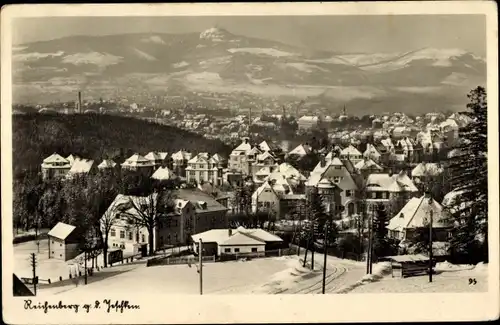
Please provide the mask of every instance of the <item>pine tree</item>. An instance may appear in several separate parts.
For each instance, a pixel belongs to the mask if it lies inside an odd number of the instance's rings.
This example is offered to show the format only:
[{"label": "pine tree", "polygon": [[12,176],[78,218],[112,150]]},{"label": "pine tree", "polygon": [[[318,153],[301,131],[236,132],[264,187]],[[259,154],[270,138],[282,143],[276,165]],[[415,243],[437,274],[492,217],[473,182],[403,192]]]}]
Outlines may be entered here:
[{"label": "pine tree", "polygon": [[470,101],[467,105],[468,111],[461,113],[472,120],[467,125],[459,130],[461,142],[458,146],[459,154],[450,161],[450,186],[457,194],[452,203],[448,208],[450,222],[454,225],[450,241],[450,245],[453,253],[468,257],[472,261],[479,253],[476,249],[481,245],[482,253],[479,259],[486,260],[488,240],[487,234],[488,197],[487,142],[487,101],[486,90],[482,87],[478,87],[467,94]]},{"label": "pine tree", "polygon": [[307,222],[303,223],[301,237],[308,243],[306,246],[306,256],[304,259],[304,266],[306,263],[307,251],[310,250],[313,260],[314,248],[314,244],[316,239],[324,237],[324,228],[327,221],[327,213],[326,215],[322,199],[317,190],[318,189],[312,189],[308,196],[306,201],[305,208],[307,218]]}]

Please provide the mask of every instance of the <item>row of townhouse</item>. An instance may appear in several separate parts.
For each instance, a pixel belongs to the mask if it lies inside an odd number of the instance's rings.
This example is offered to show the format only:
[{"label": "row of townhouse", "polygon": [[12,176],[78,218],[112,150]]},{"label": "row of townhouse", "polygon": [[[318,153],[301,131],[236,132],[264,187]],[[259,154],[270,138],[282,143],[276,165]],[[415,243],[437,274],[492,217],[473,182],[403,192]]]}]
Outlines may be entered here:
[{"label": "row of townhouse", "polygon": [[42,174],[45,179],[56,178],[63,178],[69,175],[77,173],[88,173],[98,170],[113,170],[121,167],[122,170],[128,170],[141,172],[151,175],[160,168],[167,168],[172,171],[177,175],[182,177],[186,176],[186,169],[192,171],[198,171],[196,178],[200,180],[204,179],[212,181],[212,178],[216,181],[221,179],[220,172],[214,173],[214,177],[209,177],[200,172],[203,170],[217,168],[221,169],[226,162],[220,155],[216,154],[210,157],[207,153],[201,153],[196,156],[196,160],[207,159],[203,166],[191,158],[192,154],[184,150],[181,150],[169,156],[167,152],[159,152],[153,151],[143,156],[137,153],[130,156],[120,165],[111,159],[104,159],[100,164],[96,165],[94,160],[83,159],[70,154],[67,158],[55,153],[44,159],[41,165]]}]

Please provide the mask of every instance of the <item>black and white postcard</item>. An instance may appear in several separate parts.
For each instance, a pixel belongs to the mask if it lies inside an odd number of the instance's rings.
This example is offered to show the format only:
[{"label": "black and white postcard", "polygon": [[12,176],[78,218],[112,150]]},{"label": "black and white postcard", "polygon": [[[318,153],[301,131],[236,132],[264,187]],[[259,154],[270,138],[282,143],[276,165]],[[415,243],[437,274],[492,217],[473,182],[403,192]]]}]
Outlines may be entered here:
[{"label": "black and white postcard", "polygon": [[1,30],[2,70],[2,259],[4,320],[11,324],[341,322],[491,320],[499,317],[498,54],[496,3],[487,1],[414,2],[309,3],[12,5],[2,8]]}]

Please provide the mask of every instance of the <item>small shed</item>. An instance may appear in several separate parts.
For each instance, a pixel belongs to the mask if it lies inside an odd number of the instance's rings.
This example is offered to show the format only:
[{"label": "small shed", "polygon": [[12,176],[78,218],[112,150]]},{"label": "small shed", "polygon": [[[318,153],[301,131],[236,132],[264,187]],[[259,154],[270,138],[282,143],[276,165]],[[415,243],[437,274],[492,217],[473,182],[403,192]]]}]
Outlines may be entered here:
[{"label": "small shed", "polygon": [[60,222],[49,231],[48,236],[49,258],[53,258],[58,259],[65,261],[70,260],[74,258],[79,255],[80,251],[78,237],[75,231],[76,227],[71,225]]}]

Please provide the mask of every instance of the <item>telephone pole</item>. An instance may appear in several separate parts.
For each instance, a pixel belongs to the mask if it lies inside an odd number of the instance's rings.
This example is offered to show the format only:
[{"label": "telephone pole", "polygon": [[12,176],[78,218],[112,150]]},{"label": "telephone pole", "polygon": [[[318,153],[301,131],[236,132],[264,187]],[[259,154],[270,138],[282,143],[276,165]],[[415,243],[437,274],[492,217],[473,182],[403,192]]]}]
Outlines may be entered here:
[{"label": "telephone pole", "polygon": [[202,267],[203,269],[202,261],[203,243],[201,238],[200,237],[199,244],[199,253],[198,251],[199,257],[199,273],[200,279],[199,277],[200,283],[200,295],[203,295],[203,278]]},{"label": "telephone pole", "polygon": [[429,234],[429,282],[432,282],[433,263],[432,258],[433,260],[433,250],[432,231],[433,216],[433,212],[434,211],[430,210],[430,215]]},{"label": "telephone pole", "polygon": [[369,274],[372,274],[373,258],[373,219],[375,211],[375,205],[372,205],[372,213],[370,219],[370,263]]},{"label": "telephone pole", "polygon": [[324,262],[323,271],[322,290],[322,294],[325,294],[326,278],[327,257],[327,246],[328,240],[327,242],[328,234],[328,223],[326,223],[325,226],[325,235],[323,244],[324,254]]},{"label": "telephone pole", "polygon": [[34,295],[36,296],[37,289],[37,285],[36,268],[37,262],[36,258],[36,254],[35,253],[31,253],[31,263],[33,274],[33,278],[32,283],[33,281]]},{"label": "telephone pole", "polygon": [[84,265],[85,271],[84,269],[85,273],[84,280],[85,285],[87,285],[87,249],[85,249],[84,254]]}]

